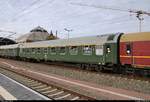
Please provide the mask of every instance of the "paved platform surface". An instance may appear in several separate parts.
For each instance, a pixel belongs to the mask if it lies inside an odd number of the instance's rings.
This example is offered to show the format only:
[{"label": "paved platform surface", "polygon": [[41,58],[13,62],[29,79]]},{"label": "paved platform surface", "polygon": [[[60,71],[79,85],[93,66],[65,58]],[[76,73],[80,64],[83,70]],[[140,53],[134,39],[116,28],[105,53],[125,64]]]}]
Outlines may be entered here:
[{"label": "paved platform surface", "polygon": [[51,100],[46,97],[26,87],[19,83],[18,83],[15,81],[0,73],[0,88],[1,86],[0,92],[1,90],[0,96],[0,100],[11,100],[9,97],[8,98],[8,94],[13,97],[15,98],[13,99],[12,100],[14,100],[14,99],[17,100]]}]

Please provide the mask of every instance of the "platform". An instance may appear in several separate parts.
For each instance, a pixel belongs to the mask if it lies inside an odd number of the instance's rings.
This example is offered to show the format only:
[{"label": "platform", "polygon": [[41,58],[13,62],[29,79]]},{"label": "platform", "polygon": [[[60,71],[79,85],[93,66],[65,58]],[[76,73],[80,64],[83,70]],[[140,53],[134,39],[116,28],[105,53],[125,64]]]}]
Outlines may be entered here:
[{"label": "platform", "polygon": [[50,99],[40,94],[35,91],[31,90],[33,89],[28,88],[25,86],[19,83],[14,80],[11,79],[4,75],[0,73],[0,100],[50,100]]}]

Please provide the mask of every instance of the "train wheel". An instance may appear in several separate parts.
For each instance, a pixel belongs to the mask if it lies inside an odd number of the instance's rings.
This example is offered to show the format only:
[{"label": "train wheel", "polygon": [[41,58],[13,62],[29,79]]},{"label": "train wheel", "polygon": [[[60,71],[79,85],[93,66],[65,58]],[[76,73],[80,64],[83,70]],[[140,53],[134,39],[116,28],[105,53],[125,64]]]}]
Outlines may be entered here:
[{"label": "train wheel", "polygon": [[126,67],[122,66],[121,65],[121,70],[122,74],[126,75],[127,74],[126,71]]},{"label": "train wheel", "polygon": [[81,68],[82,64],[76,64],[77,68]]},{"label": "train wheel", "polygon": [[102,66],[99,66],[95,67],[95,69],[97,72],[101,72],[103,69],[103,67]]},{"label": "train wheel", "polygon": [[143,76],[146,77],[150,77],[150,71],[146,70],[143,70]]},{"label": "train wheel", "polygon": [[86,70],[91,71],[94,69],[92,65],[88,64],[85,65]]},{"label": "train wheel", "polygon": [[113,71],[115,73],[120,73],[120,66],[114,65],[113,66],[112,72]]},{"label": "train wheel", "polygon": [[150,78],[150,70],[148,70],[147,73],[148,73],[147,76],[148,77]]}]

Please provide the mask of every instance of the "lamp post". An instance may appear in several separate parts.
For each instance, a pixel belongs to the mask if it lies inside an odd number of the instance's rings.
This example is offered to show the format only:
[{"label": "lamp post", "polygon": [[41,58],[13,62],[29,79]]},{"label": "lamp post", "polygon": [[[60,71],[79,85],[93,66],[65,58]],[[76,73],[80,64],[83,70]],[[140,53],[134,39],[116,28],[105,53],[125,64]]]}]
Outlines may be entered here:
[{"label": "lamp post", "polygon": [[69,39],[69,33],[74,30],[70,29],[70,30],[66,28],[63,29],[68,32],[68,41]]}]

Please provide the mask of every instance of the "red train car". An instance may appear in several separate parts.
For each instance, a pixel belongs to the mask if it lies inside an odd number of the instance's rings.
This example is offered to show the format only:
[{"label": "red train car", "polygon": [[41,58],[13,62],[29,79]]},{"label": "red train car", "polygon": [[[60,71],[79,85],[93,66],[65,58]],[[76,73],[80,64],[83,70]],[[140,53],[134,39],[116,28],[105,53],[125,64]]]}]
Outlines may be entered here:
[{"label": "red train car", "polygon": [[130,66],[131,66],[136,69],[149,70],[150,70],[150,32],[141,32],[143,33],[138,33],[126,34],[122,35],[120,41],[120,61],[121,65]]}]

